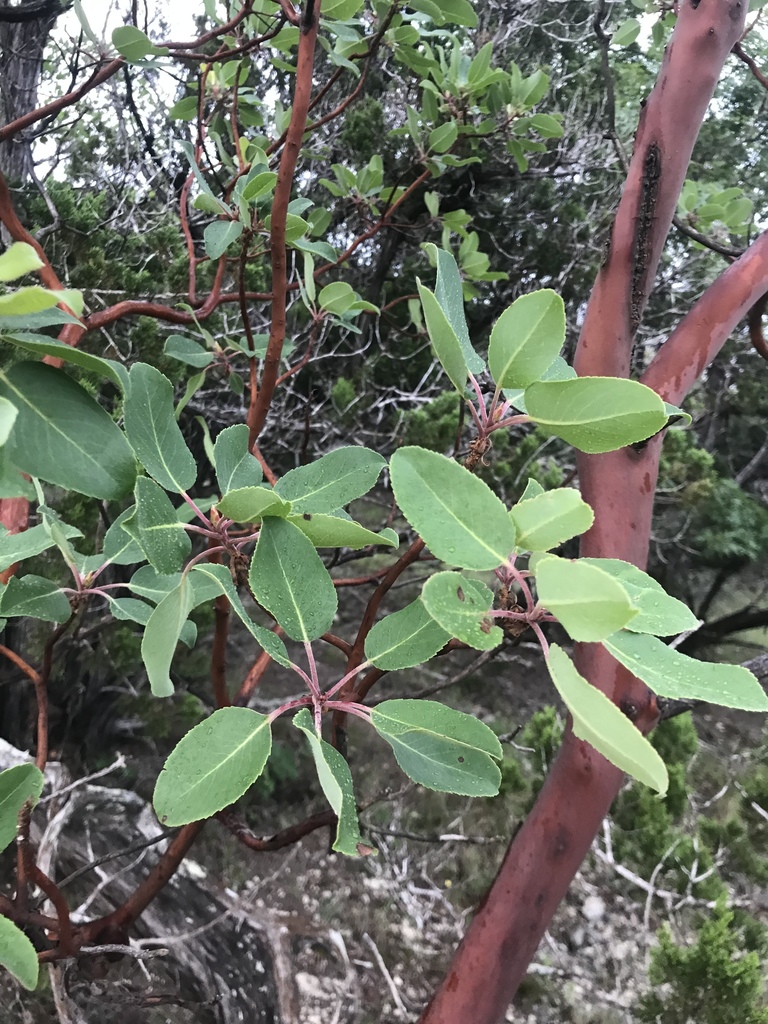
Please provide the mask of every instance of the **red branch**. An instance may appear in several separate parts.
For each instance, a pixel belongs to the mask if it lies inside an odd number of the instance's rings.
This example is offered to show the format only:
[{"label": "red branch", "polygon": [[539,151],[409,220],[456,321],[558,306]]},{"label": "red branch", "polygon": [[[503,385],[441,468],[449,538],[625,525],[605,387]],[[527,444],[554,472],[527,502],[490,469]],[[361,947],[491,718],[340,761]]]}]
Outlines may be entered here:
[{"label": "red branch", "polygon": [[286,331],[287,293],[287,267],[286,228],[288,208],[297,162],[306,125],[311,97],[315,49],[319,26],[320,0],[306,0],[302,16],[297,60],[296,81],[290,124],[281,157],[273,204],[270,236],[272,269],[272,318],[269,342],[265,356],[261,382],[257,392],[252,389],[248,416],[249,434],[249,449],[253,447],[264,426],[275,390]]}]

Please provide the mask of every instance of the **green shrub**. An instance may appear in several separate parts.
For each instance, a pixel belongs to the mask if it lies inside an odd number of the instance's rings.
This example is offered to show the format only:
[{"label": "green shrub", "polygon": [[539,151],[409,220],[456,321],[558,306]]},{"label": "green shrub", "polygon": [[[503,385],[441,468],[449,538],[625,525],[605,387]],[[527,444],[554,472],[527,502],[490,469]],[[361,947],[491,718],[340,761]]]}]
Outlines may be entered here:
[{"label": "green shrub", "polygon": [[759,957],[754,948],[754,923],[749,926],[753,934],[745,926],[736,922],[733,912],[721,900],[701,927],[695,942],[689,946],[679,946],[675,944],[666,925],[659,933],[659,946],[652,952],[649,979],[656,990],[642,997],[635,1008],[639,1024],[768,1024],[768,1010],[764,1005],[762,972]]}]

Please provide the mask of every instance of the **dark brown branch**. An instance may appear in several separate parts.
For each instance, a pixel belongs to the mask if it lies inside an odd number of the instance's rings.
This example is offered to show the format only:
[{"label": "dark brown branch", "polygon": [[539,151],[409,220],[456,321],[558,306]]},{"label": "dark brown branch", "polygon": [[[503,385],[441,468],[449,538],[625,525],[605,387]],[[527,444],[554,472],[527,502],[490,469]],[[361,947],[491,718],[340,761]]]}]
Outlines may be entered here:
[{"label": "dark brown branch", "polygon": [[318,829],[333,825],[336,821],[336,817],[332,810],[323,811],[308,818],[304,821],[288,827],[268,838],[262,838],[255,835],[240,816],[226,809],[216,816],[232,835],[243,845],[256,852],[266,852],[281,849],[294,844]]}]

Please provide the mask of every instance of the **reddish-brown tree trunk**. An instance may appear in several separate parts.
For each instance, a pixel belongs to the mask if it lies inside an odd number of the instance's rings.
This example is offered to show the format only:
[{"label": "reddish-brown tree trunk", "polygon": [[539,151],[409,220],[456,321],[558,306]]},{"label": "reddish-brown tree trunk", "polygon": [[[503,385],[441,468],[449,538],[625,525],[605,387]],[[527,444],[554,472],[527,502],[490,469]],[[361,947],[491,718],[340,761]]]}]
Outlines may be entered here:
[{"label": "reddish-brown tree trunk", "polygon": [[[611,235],[610,246],[592,291],[575,364],[580,375],[628,376],[633,341],[655,274],[698,132],[726,58],[743,31],[747,0],[685,0],[655,87],[642,112],[630,169]],[[494,1024],[501,1020],[555,911],[592,842],[622,783],[622,774],[586,744],[574,738],[570,728],[536,804],[512,842],[490,890],[472,922],[442,984],[422,1018],[422,1024]],[[641,453],[629,450],[578,458],[580,490],[595,512],[595,524],[583,540],[582,555],[623,558],[643,568],[646,563],[661,440],[657,437]],[[664,346],[643,379],[669,401],[679,402],[765,287],[768,270],[768,242],[762,237],[699,301]],[[655,700],[644,685],[614,661],[599,644],[577,644],[575,656],[580,671],[625,711],[644,732],[653,727],[657,716]]]}]

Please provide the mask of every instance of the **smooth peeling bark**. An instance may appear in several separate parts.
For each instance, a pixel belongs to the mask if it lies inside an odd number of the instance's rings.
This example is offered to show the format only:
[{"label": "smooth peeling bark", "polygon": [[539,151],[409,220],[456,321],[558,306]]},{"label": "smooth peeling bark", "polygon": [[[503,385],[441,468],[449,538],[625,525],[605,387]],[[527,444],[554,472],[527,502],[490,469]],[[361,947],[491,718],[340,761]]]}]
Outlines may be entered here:
[{"label": "smooth peeling bark", "polygon": [[736,326],[760,300],[768,290],[768,232],[764,232],[755,242],[712,283],[680,322],[667,341],[660,349],[642,378],[642,382],[656,391],[664,400],[678,405],[720,350]]},{"label": "smooth peeling bark", "polygon": [[[607,254],[591,295],[576,356],[578,374],[628,376],[633,340],[651,287],[699,129],[728,54],[742,34],[747,7],[745,0],[685,0],[656,84],[642,112],[626,186],[616,216]],[[516,991],[546,929],[622,784],[623,774],[586,744],[575,739],[569,725],[565,739],[535,806],[513,840],[495,880],[465,936],[438,991],[421,1018],[421,1024],[498,1024]],[[623,558],[643,568],[646,564],[661,442],[655,438],[639,453],[629,450],[578,458],[581,493],[595,511],[595,523],[582,542],[582,555]],[[625,711],[645,733],[655,725],[658,713],[652,693],[598,645],[576,645],[575,658],[580,671]],[[724,320],[707,349],[709,359],[726,324]],[[698,374],[705,365],[699,347],[688,362],[698,358]],[[668,386],[659,373],[654,386]]]},{"label": "smooth peeling bark", "polygon": [[654,87],[641,111],[630,168],[610,237],[610,247],[593,287],[574,365],[580,375],[628,375],[632,342],[650,291],[700,127],[728,54],[742,34],[748,3],[742,0],[686,0],[679,5],[679,17]]}]

